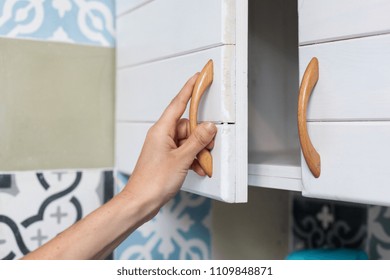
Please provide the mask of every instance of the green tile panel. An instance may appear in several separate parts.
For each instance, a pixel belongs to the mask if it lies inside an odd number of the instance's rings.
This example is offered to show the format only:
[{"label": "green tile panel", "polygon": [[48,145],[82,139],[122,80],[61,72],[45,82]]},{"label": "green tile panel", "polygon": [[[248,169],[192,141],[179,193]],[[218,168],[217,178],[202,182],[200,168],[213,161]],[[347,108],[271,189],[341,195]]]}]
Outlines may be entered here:
[{"label": "green tile panel", "polygon": [[115,52],[114,48],[107,48],[69,44],[2,38],[0,42],[0,171],[38,170],[51,169],[67,169],[112,167],[114,151],[114,102]]}]

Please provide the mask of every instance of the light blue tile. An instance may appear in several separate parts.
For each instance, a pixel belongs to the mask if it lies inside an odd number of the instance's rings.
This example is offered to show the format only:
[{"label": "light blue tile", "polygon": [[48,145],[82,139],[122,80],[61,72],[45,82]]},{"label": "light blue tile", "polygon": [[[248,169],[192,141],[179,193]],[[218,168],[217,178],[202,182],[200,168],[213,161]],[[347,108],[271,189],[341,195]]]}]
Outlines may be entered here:
[{"label": "light blue tile", "polygon": [[[206,259],[210,259],[211,253],[211,242],[210,219],[211,203],[210,199],[184,192],[179,192],[172,200],[168,202],[152,220],[139,228],[116,249],[114,259]],[[129,179],[124,175],[119,173],[117,176],[117,189],[120,190]]]},{"label": "light blue tile", "polygon": [[111,47],[115,45],[115,35],[114,0],[49,0],[2,0],[0,3],[0,36],[14,38],[24,38],[93,45],[104,46]]}]

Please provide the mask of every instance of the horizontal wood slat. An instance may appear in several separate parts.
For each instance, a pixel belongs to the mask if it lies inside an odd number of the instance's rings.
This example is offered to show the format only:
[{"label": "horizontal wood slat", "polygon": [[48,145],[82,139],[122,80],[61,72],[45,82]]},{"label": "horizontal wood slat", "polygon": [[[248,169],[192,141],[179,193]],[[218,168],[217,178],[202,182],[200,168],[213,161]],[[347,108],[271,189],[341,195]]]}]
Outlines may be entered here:
[{"label": "horizontal wood slat", "polygon": [[134,65],[196,51],[225,44],[235,44],[235,9],[233,0],[199,0],[195,1],[191,0],[155,0],[141,8],[136,10],[117,19],[117,66],[121,67]]},{"label": "horizontal wood slat", "polygon": [[304,71],[308,63],[312,57],[317,57],[319,62],[319,79],[314,89],[309,102],[307,120],[312,121],[375,120],[390,120],[390,80],[389,76],[390,70],[390,35],[382,35],[372,37],[300,47],[300,76],[302,77]]},{"label": "horizontal wood slat", "polygon": [[390,10],[390,1],[386,0],[317,0],[298,0],[299,24],[299,39],[300,45],[351,38],[360,37],[370,35],[388,33],[390,32],[390,22],[389,18]]}]

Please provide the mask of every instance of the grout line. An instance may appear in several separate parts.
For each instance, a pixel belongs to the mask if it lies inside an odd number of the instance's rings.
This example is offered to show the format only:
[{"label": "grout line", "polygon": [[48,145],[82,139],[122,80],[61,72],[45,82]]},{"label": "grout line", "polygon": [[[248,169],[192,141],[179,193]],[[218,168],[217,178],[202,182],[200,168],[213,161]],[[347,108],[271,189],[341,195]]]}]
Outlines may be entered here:
[{"label": "grout line", "polygon": [[13,40],[26,41],[38,43],[53,44],[59,44],[73,46],[91,47],[96,48],[115,49],[116,47],[116,42],[114,38],[114,44],[112,45],[102,45],[91,43],[83,42],[79,42],[75,41],[73,42],[57,40],[41,38],[27,37],[13,37],[5,35],[0,35],[0,39],[6,39]]},{"label": "grout line", "polygon": [[2,175],[7,174],[17,174],[29,172],[39,173],[48,172],[88,172],[97,171],[95,172],[113,171],[114,169],[114,167],[103,167],[99,168],[71,168],[51,169],[35,169],[27,170],[7,171],[0,171],[1,176]]}]

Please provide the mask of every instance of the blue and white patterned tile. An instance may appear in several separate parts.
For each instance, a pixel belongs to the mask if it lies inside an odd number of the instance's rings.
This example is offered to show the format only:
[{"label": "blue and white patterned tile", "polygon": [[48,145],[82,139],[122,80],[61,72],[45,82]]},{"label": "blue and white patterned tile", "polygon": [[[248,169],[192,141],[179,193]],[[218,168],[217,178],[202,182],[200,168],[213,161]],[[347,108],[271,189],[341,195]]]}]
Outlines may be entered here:
[{"label": "blue and white patterned tile", "polygon": [[[181,191],[170,201],[165,205],[153,219],[139,228],[128,237],[116,250],[114,254],[114,259],[171,259],[175,260],[182,259],[210,259],[211,253],[211,234],[210,230],[211,224],[211,200],[206,198]],[[116,177],[118,191],[122,189],[129,178],[119,172]]]},{"label": "blue and white patterned tile", "polygon": [[13,0],[0,0],[0,36],[12,38],[25,38],[39,40],[73,43],[111,47],[115,45],[115,37],[114,0]]},{"label": "blue and white patterned tile", "polygon": [[378,206],[370,206],[368,212],[368,226],[369,230],[368,241],[368,253],[371,259],[390,259],[390,208],[386,207]]},{"label": "blue and white patterned tile", "polygon": [[112,196],[113,178],[112,171],[90,170],[82,172],[70,171],[46,171],[41,173],[29,172],[19,172],[9,175],[0,175],[0,259],[14,259],[22,256],[42,245],[101,205]]}]

